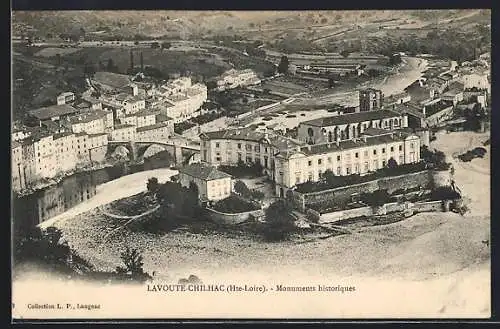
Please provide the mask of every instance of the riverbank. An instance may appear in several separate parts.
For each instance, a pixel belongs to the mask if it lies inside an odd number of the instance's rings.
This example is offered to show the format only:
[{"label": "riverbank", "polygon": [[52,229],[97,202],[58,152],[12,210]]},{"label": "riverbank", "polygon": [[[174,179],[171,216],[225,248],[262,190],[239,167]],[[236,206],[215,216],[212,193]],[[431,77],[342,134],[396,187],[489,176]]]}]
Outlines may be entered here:
[{"label": "riverbank", "polygon": [[[148,178],[156,177],[161,184],[169,180],[173,176],[179,172],[168,168],[161,168],[159,169],[149,170],[127,175],[97,186],[96,189],[96,195],[72,208],[67,211],[39,224],[39,227],[44,228],[51,226],[72,218],[86,212],[119,199],[140,193],[146,190],[146,185]],[[86,226],[86,220],[79,224],[81,225]]]},{"label": "riverbank", "polygon": [[81,174],[114,167],[118,166],[122,164],[130,166],[139,165],[143,163],[137,162],[121,162],[113,161],[115,162],[110,162],[95,164],[89,166],[81,167],[71,171],[64,172],[53,178],[40,181],[28,188],[15,192],[16,196],[20,198],[31,195],[38,191],[57,185],[65,179],[74,175]]}]

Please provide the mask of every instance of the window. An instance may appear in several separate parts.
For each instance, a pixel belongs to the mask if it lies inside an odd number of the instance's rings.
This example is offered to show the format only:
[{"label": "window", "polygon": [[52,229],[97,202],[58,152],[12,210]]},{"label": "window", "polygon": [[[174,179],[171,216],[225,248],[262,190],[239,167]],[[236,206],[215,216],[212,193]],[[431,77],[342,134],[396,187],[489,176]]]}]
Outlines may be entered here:
[{"label": "window", "polygon": [[376,155],[377,154],[377,150],[375,148],[373,151],[373,155]]},{"label": "window", "polygon": [[265,147],[265,152],[268,153],[268,147]]},{"label": "window", "polygon": [[308,166],[312,166],[312,162],[310,159],[308,162]]},{"label": "window", "polygon": [[394,148],[392,145],[390,148],[390,152],[394,152]]},{"label": "window", "polygon": [[403,149],[402,145],[399,145],[399,151],[402,151],[402,147]]},{"label": "window", "polygon": [[378,162],[379,161],[375,160],[373,162],[373,169],[376,170],[378,169]]},{"label": "window", "polygon": [[355,158],[359,158],[359,154],[357,151],[355,154]]},{"label": "window", "polygon": [[254,151],[258,153],[260,152],[260,147],[261,146],[257,145],[254,147]]},{"label": "window", "polygon": [[369,171],[369,164],[370,163],[366,162],[364,164],[364,171],[367,172]]},{"label": "window", "polygon": [[311,181],[313,181],[313,173],[311,172],[309,172],[308,176],[308,180]]},{"label": "window", "polygon": [[298,184],[299,184],[301,180],[300,173],[296,173],[295,179],[295,183]]},{"label": "window", "polygon": [[318,172],[318,176],[320,179],[322,175],[322,171],[320,169]]},{"label": "window", "polygon": [[368,157],[368,152],[366,149],[364,152],[364,157]]},{"label": "window", "polygon": [[337,157],[337,161],[340,161],[341,160],[341,156],[339,154]]},{"label": "window", "polygon": [[238,149],[241,149],[242,147],[241,143],[238,143],[237,146]]},{"label": "window", "polygon": [[382,167],[385,167],[386,165],[386,160],[382,160]]},{"label": "window", "polygon": [[248,151],[252,151],[252,146],[250,144],[246,144],[246,150]]},{"label": "window", "polygon": [[404,158],[401,154],[401,156],[399,156],[399,164],[403,164],[404,160]]},{"label": "window", "polygon": [[328,163],[332,163],[332,161],[331,157],[328,157],[327,160]]},{"label": "window", "polygon": [[238,153],[238,161],[241,161],[242,159],[242,154],[240,153]]},{"label": "window", "polygon": [[321,165],[322,163],[322,159],[318,159],[318,165]]},{"label": "window", "polygon": [[247,163],[251,163],[252,161],[252,160],[251,156],[246,155],[248,156],[246,156],[246,161]]},{"label": "window", "polygon": [[386,150],[385,148],[382,148],[382,153],[385,154]]},{"label": "window", "polygon": [[410,143],[410,148],[413,149],[414,149],[415,146],[414,143]]},{"label": "window", "polygon": [[351,167],[350,166],[346,166],[346,174],[349,175],[351,174]]}]

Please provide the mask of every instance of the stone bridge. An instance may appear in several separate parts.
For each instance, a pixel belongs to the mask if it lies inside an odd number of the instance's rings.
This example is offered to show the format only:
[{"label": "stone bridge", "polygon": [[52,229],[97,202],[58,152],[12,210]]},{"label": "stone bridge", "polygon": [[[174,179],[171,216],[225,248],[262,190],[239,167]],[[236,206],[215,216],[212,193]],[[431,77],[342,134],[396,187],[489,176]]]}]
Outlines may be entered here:
[{"label": "stone bridge", "polygon": [[141,162],[143,161],[145,156],[152,155],[162,150],[167,151],[174,159],[176,165],[185,165],[197,160],[196,157],[200,156],[200,145],[190,145],[186,143],[177,143],[170,141],[110,141],[109,140],[107,154],[110,155],[116,152],[119,148],[124,149],[130,160]]}]

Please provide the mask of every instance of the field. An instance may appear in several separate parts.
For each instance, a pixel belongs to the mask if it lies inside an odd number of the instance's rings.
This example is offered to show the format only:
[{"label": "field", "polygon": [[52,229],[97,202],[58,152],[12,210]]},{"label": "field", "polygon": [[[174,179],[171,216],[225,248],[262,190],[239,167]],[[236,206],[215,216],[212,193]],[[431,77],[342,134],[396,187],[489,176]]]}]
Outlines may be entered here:
[{"label": "field", "polygon": [[57,55],[58,54],[62,56],[77,52],[81,49],[79,48],[55,48],[49,47],[43,49],[36,53],[35,52],[35,57],[53,57]]},{"label": "field", "polygon": [[276,80],[268,81],[264,83],[259,87],[264,90],[268,89],[272,92],[274,92],[290,95],[299,94],[307,91],[308,90],[304,87],[290,82],[283,81],[282,79],[278,80],[279,79]]}]

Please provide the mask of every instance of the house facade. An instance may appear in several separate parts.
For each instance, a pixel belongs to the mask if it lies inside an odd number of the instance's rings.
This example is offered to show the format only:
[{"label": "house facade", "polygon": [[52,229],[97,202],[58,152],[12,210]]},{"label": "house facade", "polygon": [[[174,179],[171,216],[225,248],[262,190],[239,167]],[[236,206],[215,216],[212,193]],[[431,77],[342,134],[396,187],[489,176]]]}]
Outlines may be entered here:
[{"label": "house facade", "polygon": [[376,128],[394,130],[408,127],[408,119],[406,114],[387,110],[379,110],[377,111],[372,111],[330,116],[311,120],[300,123],[298,129],[298,139],[309,144],[316,144],[348,140],[358,137],[368,128]]},{"label": "house facade", "polygon": [[371,136],[365,135],[358,139],[340,141],[325,144],[309,145],[280,152],[275,157],[275,171],[276,195],[284,197],[287,191],[298,184],[308,181],[316,182],[320,180],[322,173],[330,169],[335,175],[340,176],[355,174],[365,174],[385,167],[391,157],[399,164],[414,163],[420,161],[420,140],[418,136],[399,132],[383,132]]},{"label": "house facade", "polygon": [[230,196],[232,188],[232,179],[231,175],[220,171],[214,166],[202,163],[195,163],[179,169],[179,183],[185,187],[189,187],[192,181],[197,187],[200,201],[215,201],[224,199]]}]

